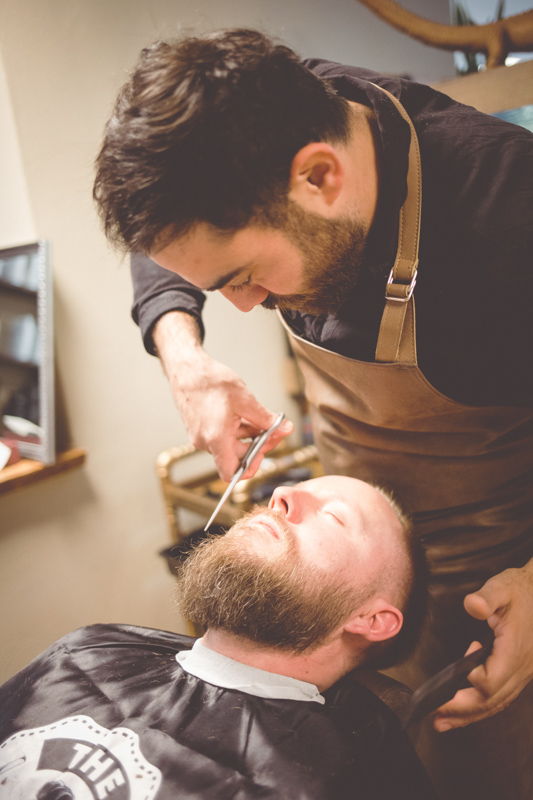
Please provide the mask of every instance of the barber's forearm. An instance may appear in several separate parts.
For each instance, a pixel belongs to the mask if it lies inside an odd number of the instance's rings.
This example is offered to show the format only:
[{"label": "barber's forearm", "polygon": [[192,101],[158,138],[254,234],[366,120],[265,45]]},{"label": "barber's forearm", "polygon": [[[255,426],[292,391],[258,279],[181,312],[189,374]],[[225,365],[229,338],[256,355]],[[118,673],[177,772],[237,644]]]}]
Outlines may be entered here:
[{"label": "barber's forearm", "polygon": [[[211,358],[202,347],[201,331],[196,319],[185,312],[173,311],[161,317],[154,328],[153,339],[171,388],[176,403],[192,443],[196,448],[211,452],[220,475],[225,481],[229,481],[248,447],[241,439],[253,436],[272,425],[274,415],[262,406],[250,392],[242,380],[229,368]],[[254,471],[260,463],[254,462]]]},{"label": "barber's forearm", "polygon": [[199,327],[201,336],[203,337],[201,314],[205,299],[203,292],[175,273],[163,268],[147,257],[140,254],[132,254],[131,259],[131,273],[134,292],[134,299],[132,307],[132,318],[141,330],[145,348],[150,354],[155,355],[155,345],[152,332],[163,316],[175,311],[183,312],[195,319]]},{"label": "barber's forearm", "polygon": [[177,370],[187,365],[192,366],[195,360],[203,355],[202,338],[199,326],[195,318],[190,314],[179,311],[172,311],[162,316],[155,324],[152,335],[156,350],[169,380],[173,383],[177,376]]}]

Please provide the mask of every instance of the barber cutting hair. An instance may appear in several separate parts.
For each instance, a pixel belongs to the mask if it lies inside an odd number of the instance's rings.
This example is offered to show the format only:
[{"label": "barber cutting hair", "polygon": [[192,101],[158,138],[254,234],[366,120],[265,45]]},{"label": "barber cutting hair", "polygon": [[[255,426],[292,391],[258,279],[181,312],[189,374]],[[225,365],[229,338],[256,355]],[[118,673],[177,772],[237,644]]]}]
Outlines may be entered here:
[{"label": "barber cutting hair", "polygon": [[[243,312],[260,305],[277,308],[303,374],[320,458],[327,473],[340,473],[391,488],[413,515],[415,533],[427,546],[432,566],[433,625],[410,662],[395,674],[413,687],[495,633],[494,647],[486,663],[469,674],[472,685],[444,706],[420,739],[425,760],[445,797],[526,800],[533,796],[533,634],[530,621],[533,613],[533,382],[531,378],[531,254],[533,250],[533,134],[479,112],[415,82],[318,59],[301,60],[293,51],[256,31],[230,30],[147,47],[119,97],[98,158],[94,192],[108,237],[131,254],[135,292],[134,313],[149,352],[160,356],[193,444],[212,452],[222,478],[229,481],[247,448],[242,439],[270,427],[275,420],[234,373],[202,350],[204,292],[219,291]],[[272,447],[292,429],[287,420],[271,438]]]}]

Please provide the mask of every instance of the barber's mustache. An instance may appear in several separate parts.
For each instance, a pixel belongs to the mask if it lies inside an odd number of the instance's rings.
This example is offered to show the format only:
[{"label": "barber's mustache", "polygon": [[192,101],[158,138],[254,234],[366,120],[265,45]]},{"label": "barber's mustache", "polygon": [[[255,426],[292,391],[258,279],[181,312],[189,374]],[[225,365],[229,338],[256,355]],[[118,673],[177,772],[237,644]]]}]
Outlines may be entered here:
[{"label": "barber's mustache", "polygon": [[281,310],[299,310],[312,300],[316,300],[316,295],[309,293],[309,295],[303,294],[281,295],[277,295],[273,293],[269,293],[265,300],[261,303],[262,307],[271,310],[278,308]]}]

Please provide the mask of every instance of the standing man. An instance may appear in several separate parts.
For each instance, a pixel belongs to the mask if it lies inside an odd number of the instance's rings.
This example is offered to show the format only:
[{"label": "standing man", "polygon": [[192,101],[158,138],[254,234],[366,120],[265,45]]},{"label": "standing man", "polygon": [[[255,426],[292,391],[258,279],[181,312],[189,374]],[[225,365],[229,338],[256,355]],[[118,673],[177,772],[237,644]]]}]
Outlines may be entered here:
[{"label": "standing man", "polygon": [[430,630],[402,679],[415,686],[493,630],[496,642],[486,664],[471,673],[472,688],[462,691],[436,716],[431,755],[424,756],[447,796],[529,800],[533,794],[531,709],[533,666],[533,522],[533,394],[530,374],[533,225],[533,137],[529,132],[482,114],[422,85],[320,60],[302,61],[290,50],[253,31],[236,30],[149,47],[119,97],[98,159],[95,194],[108,236],[133,254],[132,267],[136,290],[134,312],[149,351],[160,355],[194,444],[212,451],[222,478],[229,479],[245,449],[240,437],[268,426],[274,420],[230,370],[210,359],[201,348],[203,291],[219,290],[244,312],[259,304],[278,308],[304,375],[317,443],[325,469],[384,485],[402,497],[429,552],[435,613]]}]

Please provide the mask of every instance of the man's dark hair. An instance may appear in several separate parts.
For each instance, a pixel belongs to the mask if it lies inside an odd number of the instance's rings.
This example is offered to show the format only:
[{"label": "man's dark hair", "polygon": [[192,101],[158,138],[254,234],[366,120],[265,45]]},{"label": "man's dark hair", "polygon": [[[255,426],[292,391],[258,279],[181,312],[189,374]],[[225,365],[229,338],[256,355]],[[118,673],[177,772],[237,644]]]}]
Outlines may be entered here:
[{"label": "man's dark hair", "polygon": [[235,29],[169,42],[158,42],[144,49],[131,77],[120,91],[96,163],[95,198],[107,237],[125,250],[147,252],[187,233],[197,222],[205,222],[223,231],[234,232],[251,223],[276,226],[280,203],[286,200],[292,159],[303,146],[314,141],[344,142],[349,137],[348,104],[323,80],[314,75],[291,49],[254,30]]}]

